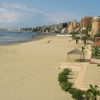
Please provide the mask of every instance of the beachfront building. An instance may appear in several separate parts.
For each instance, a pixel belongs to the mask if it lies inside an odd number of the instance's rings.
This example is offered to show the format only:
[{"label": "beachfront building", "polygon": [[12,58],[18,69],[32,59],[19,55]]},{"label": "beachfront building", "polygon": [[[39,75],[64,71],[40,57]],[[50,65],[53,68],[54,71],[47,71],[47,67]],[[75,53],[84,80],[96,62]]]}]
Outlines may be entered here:
[{"label": "beachfront building", "polygon": [[91,34],[94,38],[94,35],[99,34],[100,34],[100,16],[98,17],[94,17],[92,21],[92,29]]},{"label": "beachfront building", "polygon": [[70,22],[67,29],[69,34],[70,32],[71,34],[71,32],[80,30],[80,26],[78,22],[75,20],[74,20]]},{"label": "beachfront building", "polygon": [[95,41],[93,45],[93,46],[98,47],[100,48],[100,37],[95,37]]},{"label": "beachfront building", "polygon": [[80,23],[81,27],[81,29],[87,29],[91,30],[92,26],[92,21],[93,17],[87,16],[82,18]]}]

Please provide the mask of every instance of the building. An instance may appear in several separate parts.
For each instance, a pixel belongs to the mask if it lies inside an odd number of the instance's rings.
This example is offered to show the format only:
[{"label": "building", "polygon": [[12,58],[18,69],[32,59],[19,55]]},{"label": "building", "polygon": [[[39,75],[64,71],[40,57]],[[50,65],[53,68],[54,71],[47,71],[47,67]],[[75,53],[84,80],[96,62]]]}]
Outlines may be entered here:
[{"label": "building", "polygon": [[80,24],[82,29],[85,28],[85,29],[89,28],[91,31],[92,25],[92,21],[93,17],[87,16],[85,18],[84,16],[81,20]]},{"label": "building", "polygon": [[93,36],[100,33],[100,16],[98,17],[94,17],[92,21],[92,31],[91,32],[92,36]]},{"label": "building", "polygon": [[70,22],[67,29],[69,34],[70,32],[74,31],[77,31],[79,27],[79,25],[76,20],[74,20]]},{"label": "building", "polygon": [[98,47],[100,47],[100,37],[95,37],[95,41],[93,45],[93,46]]}]

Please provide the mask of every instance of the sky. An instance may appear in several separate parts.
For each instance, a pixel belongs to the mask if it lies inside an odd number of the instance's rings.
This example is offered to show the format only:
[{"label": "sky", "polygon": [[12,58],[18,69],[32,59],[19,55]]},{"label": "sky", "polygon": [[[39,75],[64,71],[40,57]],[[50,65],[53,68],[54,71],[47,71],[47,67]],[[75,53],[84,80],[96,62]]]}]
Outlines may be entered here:
[{"label": "sky", "polygon": [[37,26],[46,25],[54,24],[66,22],[76,19],[76,20],[80,21],[81,18],[85,16],[100,16],[100,0],[0,0],[0,27],[3,28],[12,28],[29,27],[33,27]]}]

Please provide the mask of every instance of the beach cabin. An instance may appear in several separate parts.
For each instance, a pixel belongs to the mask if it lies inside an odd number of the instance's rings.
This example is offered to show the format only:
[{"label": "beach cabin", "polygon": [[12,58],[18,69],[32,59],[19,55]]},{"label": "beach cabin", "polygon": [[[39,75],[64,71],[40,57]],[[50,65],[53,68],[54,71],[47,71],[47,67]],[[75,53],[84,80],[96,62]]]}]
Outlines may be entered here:
[{"label": "beach cabin", "polygon": [[83,54],[79,49],[75,49],[70,51],[67,53],[67,59],[70,60],[78,60],[82,59],[83,55]]}]

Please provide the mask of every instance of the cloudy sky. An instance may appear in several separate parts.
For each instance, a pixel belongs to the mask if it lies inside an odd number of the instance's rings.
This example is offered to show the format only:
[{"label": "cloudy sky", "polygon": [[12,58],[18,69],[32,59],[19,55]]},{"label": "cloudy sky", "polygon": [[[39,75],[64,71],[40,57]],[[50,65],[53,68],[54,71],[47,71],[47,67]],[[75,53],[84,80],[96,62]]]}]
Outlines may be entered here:
[{"label": "cloudy sky", "polygon": [[99,16],[100,14],[100,0],[0,0],[0,27],[7,27],[5,28],[13,27],[17,27],[15,28],[22,27],[30,27],[42,25],[54,24],[55,23],[66,22],[75,19],[79,20],[84,16]]}]

